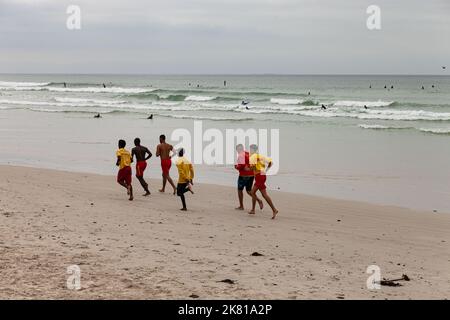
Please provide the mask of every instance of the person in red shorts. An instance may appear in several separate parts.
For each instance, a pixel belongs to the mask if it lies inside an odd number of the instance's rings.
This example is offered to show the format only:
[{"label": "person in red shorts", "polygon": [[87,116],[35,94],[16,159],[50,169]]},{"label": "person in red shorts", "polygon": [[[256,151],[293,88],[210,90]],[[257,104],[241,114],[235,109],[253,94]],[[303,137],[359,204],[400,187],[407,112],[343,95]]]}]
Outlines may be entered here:
[{"label": "person in red shorts", "polygon": [[[249,161],[249,152],[245,151],[243,144],[238,144],[236,147],[236,151],[238,155],[237,159],[237,163],[235,165],[235,169],[239,171],[239,175],[237,184],[238,192],[239,207],[236,208],[236,210],[244,210],[244,189],[246,189],[247,194],[252,197],[251,191],[253,186],[254,180],[254,171],[250,168]],[[257,201],[261,210],[263,209],[263,202],[257,196]]]},{"label": "person in red shorts", "polygon": [[171,153],[173,153],[173,146],[166,143],[166,139],[165,135],[160,135],[160,143],[157,147],[156,152],[156,156],[161,158],[161,163],[163,183],[162,189],[158,191],[164,193],[167,181],[170,183],[173,189],[173,194],[176,195],[176,187],[172,179],[169,174],[172,163],[171,157],[172,157]]},{"label": "person in red shorts", "polygon": [[148,183],[144,179],[144,172],[147,166],[147,160],[151,158],[152,154],[147,147],[141,145],[141,141],[140,138],[135,138],[134,142],[135,146],[132,150],[131,154],[132,162],[136,156],[136,177],[139,181],[145,192],[144,196],[148,196],[151,194],[148,188]]},{"label": "person in red shorts", "polygon": [[249,162],[250,166],[253,170],[255,175],[255,182],[251,191],[252,195],[252,209],[248,214],[255,214],[255,208],[257,200],[256,193],[259,190],[264,198],[271,208],[273,212],[272,220],[273,218],[274,220],[279,211],[275,207],[270,197],[267,192],[265,183],[266,181],[266,163],[269,170],[272,165],[272,159],[271,159],[260,154],[258,154],[258,146],[254,144],[250,146],[250,155]]},{"label": "person in red shorts", "polygon": [[132,201],[133,199],[132,176],[131,162],[132,162],[131,154],[125,149],[126,143],[124,140],[119,140],[118,145],[119,148],[116,153],[117,159],[116,164],[119,168],[117,177],[117,181],[119,184],[127,189],[127,193],[129,196],[129,200]]}]

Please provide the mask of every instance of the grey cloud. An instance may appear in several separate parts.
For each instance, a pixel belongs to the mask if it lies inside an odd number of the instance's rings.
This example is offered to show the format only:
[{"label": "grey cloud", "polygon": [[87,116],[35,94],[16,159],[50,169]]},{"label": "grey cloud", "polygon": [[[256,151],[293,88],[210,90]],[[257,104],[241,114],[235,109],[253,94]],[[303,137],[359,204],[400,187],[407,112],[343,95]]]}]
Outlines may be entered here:
[{"label": "grey cloud", "polygon": [[[444,0],[376,1],[382,10],[382,31],[368,31],[365,25],[367,16],[365,10],[373,1],[359,0],[338,1],[332,0],[179,0],[128,1],[48,0],[0,0],[0,72],[73,72],[94,73],[98,72],[157,73],[440,73],[438,66],[446,64],[450,53],[450,23],[449,19],[450,5]],[[70,31],[66,29],[66,9],[69,4],[78,4],[82,10],[82,31]]]}]

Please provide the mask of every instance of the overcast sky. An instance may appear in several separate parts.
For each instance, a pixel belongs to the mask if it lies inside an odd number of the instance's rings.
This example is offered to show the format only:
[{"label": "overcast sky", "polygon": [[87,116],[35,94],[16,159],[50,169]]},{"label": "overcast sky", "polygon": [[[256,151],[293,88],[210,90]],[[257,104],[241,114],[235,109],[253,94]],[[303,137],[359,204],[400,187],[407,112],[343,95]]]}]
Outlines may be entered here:
[{"label": "overcast sky", "polygon": [[[0,73],[103,73],[196,74],[255,74],[268,73],[291,74],[450,74],[440,66],[450,65],[450,0],[380,0],[376,1],[358,0],[102,0],[0,0]],[[366,9],[371,3],[381,7],[382,29],[378,31],[369,31],[366,26]],[[81,30],[71,31],[66,28],[66,9],[71,3],[81,7]]]}]

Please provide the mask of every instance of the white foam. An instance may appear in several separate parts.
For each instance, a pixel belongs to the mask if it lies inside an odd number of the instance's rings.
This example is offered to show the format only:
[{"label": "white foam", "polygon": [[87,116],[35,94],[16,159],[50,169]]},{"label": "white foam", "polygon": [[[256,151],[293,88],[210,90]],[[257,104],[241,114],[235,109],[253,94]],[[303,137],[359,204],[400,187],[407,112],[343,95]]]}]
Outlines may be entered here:
[{"label": "white foam", "polygon": [[450,120],[450,113],[442,113],[419,110],[367,110],[363,109],[356,112],[349,112],[338,109],[333,109],[329,108],[328,110],[320,111],[292,111],[286,113],[315,117],[331,118],[332,117],[341,117],[354,118],[364,120],[390,120],[413,121],[446,121]]},{"label": "white foam", "polygon": [[296,99],[289,99],[275,98],[271,98],[270,102],[274,104],[287,105],[297,105],[303,103],[304,100]]},{"label": "white foam", "polygon": [[67,103],[74,103],[89,104],[110,105],[114,105],[126,103],[126,101],[110,100],[87,99],[81,98],[73,98],[59,97],[55,97],[54,100],[58,102]]},{"label": "white foam", "polygon": [[122,93],[127,94],[140,93],[151,92],[156,90],[157,89],[141,88],[133,88],[111,87],[105,87],[107,88],[99,87],[89,87],[71,88],[51,87],[47,87],[45,88],[49,91],[60,92],[76,92],[99,93]]},{"label": "white foam", "polygon": [[450,128],[419,128],[420,131],[429,133],[438,134],[450,134]]},{"label": "white foam", "polygon": [[420,120],[435,121],[439,120],[444,121],[450,120],[450,113],[438,112],[434,112],[419,110],[395,110],[390,109],[386,110],[366,110],[362,113],[357,115],[357,118],[362,119],[370,119],[393,120]]},{"label": "white foam", "polygon": [[384,107],[389,106],[394,103],[393,101],[389,102],[378,100],[380,101],[353,101],[349,100],[347,101],[338,101],[334,103],[333,102],[333,106],[340,107],[365,107],[363,106],[372,107]]},{"label": "white foam", "polygon": [[[0,103],[10,105],[36,106],[46,106],[67,107],[102,107],[115,106],[125,102],[126,101],[109,101],[105,100],[85,99],[59,98],[55,98],[55,101],[62,101],[60,102],[33,101],[17,100],[0,100]],[[66,100],[68,102],[62,102]]]},{"label": "white foam", "polygon": [[185,98],[185,101],[210,101],[216,99],[216,97],[204,96],[197,96],[193,95]]},{"label": "white foam", "polygon": [[176,115],[170,114],[172,115],[161,114],[160,116],[175,118],[180,119],[186,119],[203,120],[222,121],[243,121],[254,120],[251,118],[231,118],[212,116],[204,116],[184,115]]},{"label": "white foam", "polygon": [[387,129],[391,128],[391,127],[380,125],[373,125],[359,124],[358,127],[366,129]]},{"label": "white foam", "polygon": [[33,87],[46,86],[50,84],[49,82],[14,82],[4,81],[0,81],[0,87],[6,87],[10,88],[21,87]]}]

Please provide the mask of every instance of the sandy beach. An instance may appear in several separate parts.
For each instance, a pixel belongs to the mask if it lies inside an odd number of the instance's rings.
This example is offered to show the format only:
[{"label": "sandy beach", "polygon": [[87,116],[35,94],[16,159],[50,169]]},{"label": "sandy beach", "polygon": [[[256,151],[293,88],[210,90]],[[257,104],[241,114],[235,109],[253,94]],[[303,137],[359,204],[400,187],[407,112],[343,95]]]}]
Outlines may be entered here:
[{"label": "sandy beach", "polygon": [[[272,192],[273,198],[281,213],[274,222],[267,207],[253,216],[234,210],[237,200],[235,188],[211,185],[195,185],[196,194],[187,196],[189,212],[179,212],[180,200],[169,193],[158,194],[159,180],[150,181],[151,197],[141,197],[141,188],[135,180],[136,200],[130,203],[113,176],[87,174],[0,165],[0,299],[185,299],[194,295],[204,299],[448,299],[450,284],[450,214],[440,212],[421,212],[408,209],[278,192]],[[379,290],[367,290],[368,265],[379,265],[382,278],[396,279],[406,273],[411,280],[400,287],[383,287]],[[66,268],[77,264],[81,270],[81,290],[68,290]],[[233,283],[220,282],[229,278]],[[263,256],[251,256],[256,251]],[[247,196],[246,205],[251,203]]]}]

